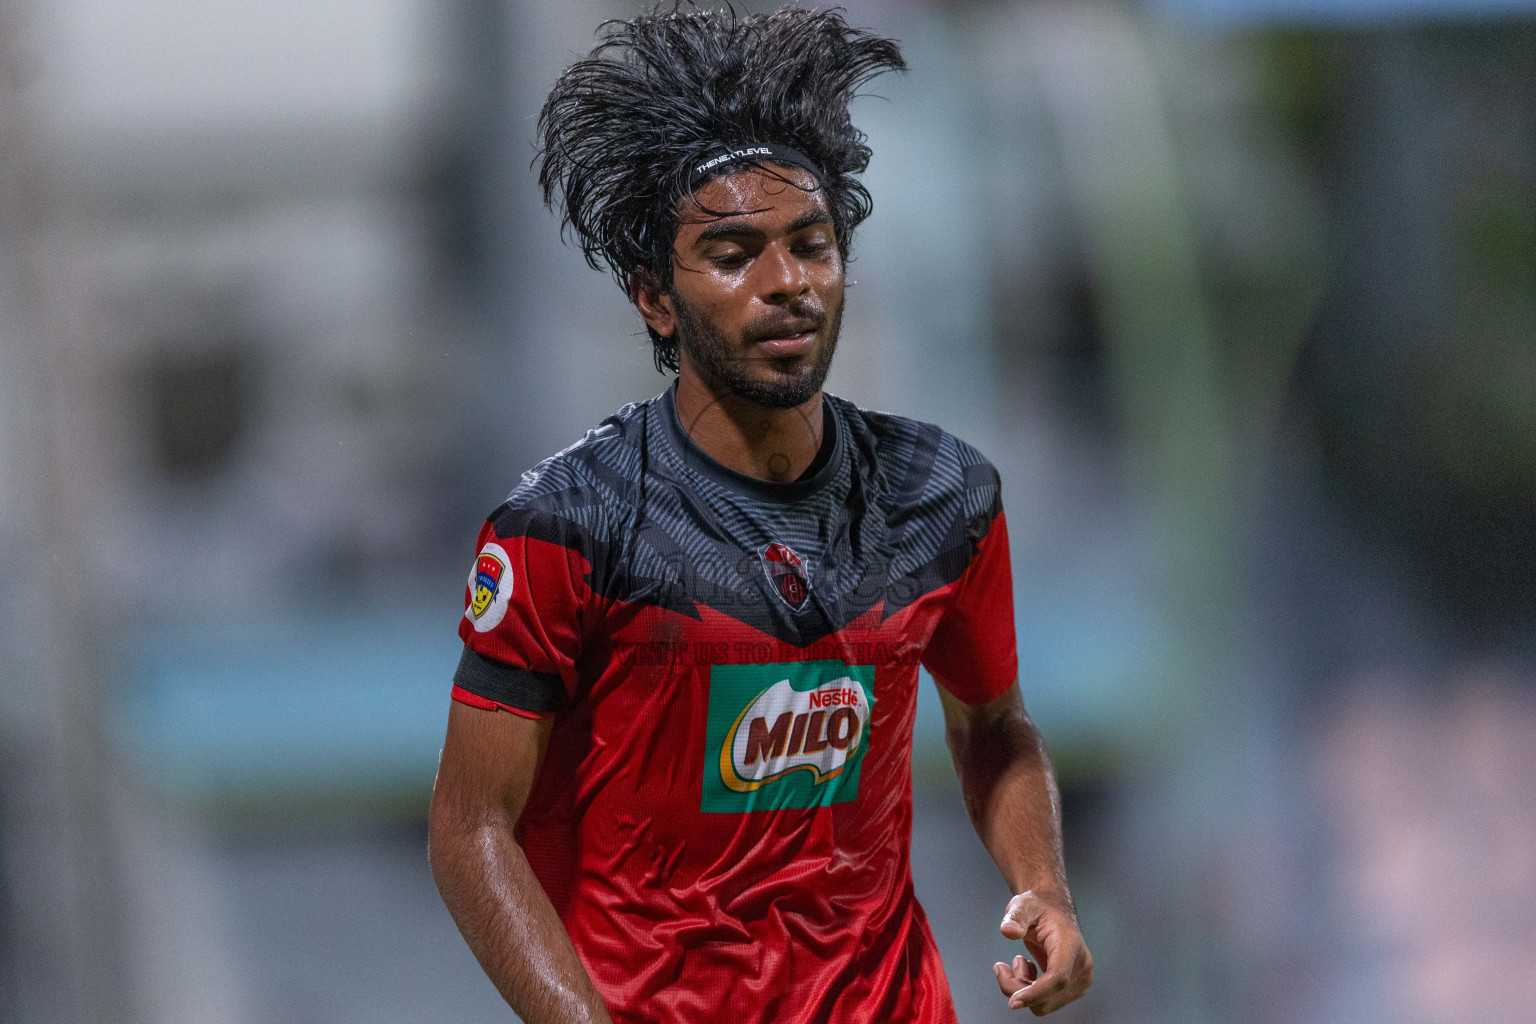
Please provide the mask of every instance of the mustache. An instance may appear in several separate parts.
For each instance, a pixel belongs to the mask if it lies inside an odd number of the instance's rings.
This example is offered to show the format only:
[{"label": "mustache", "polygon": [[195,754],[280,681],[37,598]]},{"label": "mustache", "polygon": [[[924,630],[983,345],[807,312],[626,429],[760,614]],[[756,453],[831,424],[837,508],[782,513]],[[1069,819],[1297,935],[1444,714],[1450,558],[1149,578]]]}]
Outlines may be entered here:
[{"label": "mustache", "polygon": [[826,326],[827,312],[815,303],[800,302],[784,310],[766,315],[748,323],[740,332],[744,341],[751,342],[774,338],[783,338],[809,331],[820,331]]}]

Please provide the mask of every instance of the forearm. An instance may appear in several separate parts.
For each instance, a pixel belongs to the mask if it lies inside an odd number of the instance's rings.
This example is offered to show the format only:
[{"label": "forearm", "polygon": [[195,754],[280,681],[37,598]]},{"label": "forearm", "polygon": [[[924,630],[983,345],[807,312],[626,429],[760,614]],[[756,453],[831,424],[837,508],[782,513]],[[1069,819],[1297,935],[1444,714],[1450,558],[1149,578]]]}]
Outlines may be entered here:
[{"label": "forearm", "polygon": [[1009,696],[967,716],[951,715],[946,737],[959,775],[964,801],[977,832],[1014,894],[1030,891],[1047,898],[1059,898],[1071,905],[1063,861],[1059,796],[1051,763],[1042,739],[1014,690]]},{"label": "forearm", "polygon": [[582,1024],[611,1021],[603,1002],[581,963],[560,920],[513,835],[510,821],[499,815],[479,820],[434,807],[430,842],[432,871],[443,899],[471,950],[510,1006],[528,1024]]}]

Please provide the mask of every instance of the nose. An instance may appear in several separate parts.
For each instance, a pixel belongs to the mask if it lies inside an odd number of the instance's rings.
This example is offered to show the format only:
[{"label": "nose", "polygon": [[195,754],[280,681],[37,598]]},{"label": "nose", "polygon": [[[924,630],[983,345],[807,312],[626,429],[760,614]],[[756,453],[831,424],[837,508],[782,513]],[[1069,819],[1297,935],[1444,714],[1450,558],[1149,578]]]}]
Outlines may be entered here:
[{"label": "nose", "polygon": [[792,301],[810,289],[810,282],[803,263],[782,242],[774,241],[766,247],[755,262],[754,268],[760,277],[757,283],[759,294],[767,304],[782,305]]}]

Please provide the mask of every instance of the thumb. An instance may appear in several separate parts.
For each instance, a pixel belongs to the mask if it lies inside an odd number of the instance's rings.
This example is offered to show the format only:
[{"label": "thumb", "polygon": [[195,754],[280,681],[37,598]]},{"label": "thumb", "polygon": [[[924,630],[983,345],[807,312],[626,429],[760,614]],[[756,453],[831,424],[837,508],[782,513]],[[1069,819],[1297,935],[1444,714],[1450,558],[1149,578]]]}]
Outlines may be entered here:
[{"label": "thumb", "polygon": [[1024,938],[1032,921],[1032,917],[1020,901],[1015,900],[1010,903],[1000,925],[1000,931],[1003,936],[1011,940],[1020,940]]}]

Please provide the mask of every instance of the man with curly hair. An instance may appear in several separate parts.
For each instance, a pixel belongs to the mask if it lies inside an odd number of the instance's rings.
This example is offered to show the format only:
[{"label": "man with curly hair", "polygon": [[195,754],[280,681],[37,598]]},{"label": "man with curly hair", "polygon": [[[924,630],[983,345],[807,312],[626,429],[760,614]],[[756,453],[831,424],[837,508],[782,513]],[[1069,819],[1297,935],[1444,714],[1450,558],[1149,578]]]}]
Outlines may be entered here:
[{"label": "man with curly hair", "polygon": [[973,824],[1013,892],[1000,928],[1029,952],[992,969],[1009,1006],[1047,1013],[1079,997],[1092,974],[1062,866],[1059,805],[1049,759],[1019,696],[1006,527],[996,469],[975,449],[933,425],[861,409],[822,390],[838,339],[851,234],[872,208],[858,177],[872,155],[848,117],[849,100],[876,74],[905,67],[896,43],[849,27],[837,11],[788,9],[758,16],[677,7],[606,25],[600,45],[560,76],[540,116],[542,186],[593,265],[609,267],[645,321],[658,368],[678,375],[662,395],[626,406],[530,472],[482,526],[458,632],[464,641],[430,819],[431,866],[445,902],[475,955],[513,1009],[527,1022],[955,1021],[945,973],[910,878],[911,745],[920,664],[937,681],[952,751]]}]

